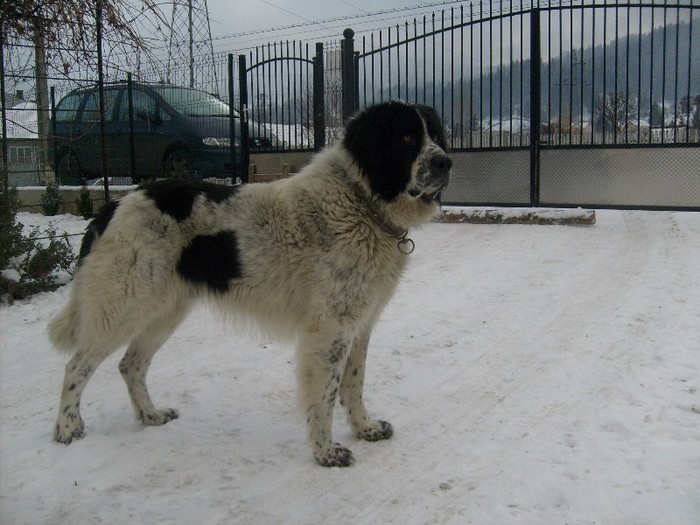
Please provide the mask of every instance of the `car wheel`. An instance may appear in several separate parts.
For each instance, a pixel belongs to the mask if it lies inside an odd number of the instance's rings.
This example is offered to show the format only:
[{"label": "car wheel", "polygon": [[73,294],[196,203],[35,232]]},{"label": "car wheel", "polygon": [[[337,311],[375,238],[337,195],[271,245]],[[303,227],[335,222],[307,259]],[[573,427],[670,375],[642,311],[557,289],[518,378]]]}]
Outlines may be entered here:
[{"label": "car wheel", "polygon": [[184,150],[177,150],[169,154],[165,162],[165,178],[176,179],[193,180],[196,178],[194,172],[192,158],[190,153]]},{"label": "car wheel", "polygon": [[83,173],[77,156],[72,152],[68,152],[59,159],[56,176],[60,185],[73,185],[78,186],[84,183]]}]

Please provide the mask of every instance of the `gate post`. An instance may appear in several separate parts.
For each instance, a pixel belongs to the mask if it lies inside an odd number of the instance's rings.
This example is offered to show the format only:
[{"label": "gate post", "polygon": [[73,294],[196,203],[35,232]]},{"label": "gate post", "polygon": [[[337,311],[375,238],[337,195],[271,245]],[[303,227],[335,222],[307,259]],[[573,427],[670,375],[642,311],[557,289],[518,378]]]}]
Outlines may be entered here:
[{"label": "gate post", "polygon": [[540,19],[540,8],[533,8],[531,12],[530,46],[531,54],[530,61],[531,65],[530,84],[531,105],[530,110],[530,206],[539,206],[540,196],[540,145],[541,111],[541,42]]},{"label": "gate post", "polygon": [[324,76],[324,56],[323,43],[316,43],[316,54],[313,64],[313,109],[314,139],[314,150],[318,152],[325,147],[326,136],[325,129],[325,108],[324,97],[325,93]]},{"label": "gate post", "polygon": [[356,63],[354,48],[354,31],[348,27],[343,33],[344,38],[341,42],[341,68],[342,72],[341,76],[342,82],[342,114],[343,122],[346,122],[359,108],[359,101],[357,95],[359,91],[358,78],[355,61]]},{"label": "gate post", "polygon": [[242,53],[239,58],[240,108],[240,142],[241,160],[240,164],[241,168],[240,178],[244,183],[248,183],[248,175],[250,160],[249,150],[248,105],[247,70],[246,63],[246,56]]},{"label": "gate post", "polygon": [[[234,101],[234,55],[230,53],[228,56],[228,63],[227,72],[228,76],[229,106],[229,158],[231,181],[232,185],[236,183],[236,164],[235,141],[236,137],[235,126]],[[241,175],[241,182],[243,179]]]},{"label": "gate post", "polygon": [[135,143],[135,129],[134,120],[133,97],[133,85],[131,72],[127,72],[127,89],[128,111],[129,137],[130,175],[133,183],[136,179],[136,166]]}]

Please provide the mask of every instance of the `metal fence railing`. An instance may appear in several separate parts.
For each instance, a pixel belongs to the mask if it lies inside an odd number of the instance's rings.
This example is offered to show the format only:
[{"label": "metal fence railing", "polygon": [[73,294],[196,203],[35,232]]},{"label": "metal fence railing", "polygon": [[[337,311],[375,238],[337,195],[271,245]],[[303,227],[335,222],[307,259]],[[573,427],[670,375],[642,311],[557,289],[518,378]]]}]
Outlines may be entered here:
[{"label": "metal fence railing", "polygon": [[[266,151],[314,150],[320,125],[327,145],[337,139],[344,121],[358,108],[392,98],[434,106],[443,118],[453,151],[472,154],[455,164],[454,203],[539,204],[558,201],[562,180],[554,180],[559,169],[577,173],[574,186],[582,180],[611,189],[619,183],[597,163],[595,170],[579,170],[582,153],[573,150],[643,148],[675,150],[663,165],[674,167],[662,177],[672,192],[685,193],[689,198],[653,200],[655,181],[637,204],[623,197],[621,189],[610,199],[582,191],[578,200],[568,194],[560,203],[700,208],[700,183],[690,161],[700,143],[700,4],[691,0],[667,2],[616,0],[492,0],[468,3],[358,37],[349,29],[338,42],[323,43],[323,86],[312,86],[313,45],[302,42],[278,42],[257,48],[246,55],[249,94],[241,105],[239,54],[218,53],[210,62],[215,74],[203,75],[199,85],[185,86],[189,63],[176,72],[155,61],[130,68],[134,86],[173,84],[210,93],[229,107],[228,134],[203,135],[197,147],[224,147],[229,155],[224,172],[231,176],[240,160],[236,158],[236,110],[245,106],[253,118],[251,143]],[[32,46],[19,40],[5,43],[4,56],[25,56],[24,67],[3,65],[6,105],[7,155],[11,184],[41,184],[50,178],[59,158],[70,160],[53,140],[39,141],[39,130],[49,110],[36,108],[36,88],[18,89],[41,84],[29,67]],[[83,160],[79,167],[85,175],[122,173],[113,163],[128,163],[134,179],[156,173],[137,151],[152,127],[176,125],[174,114],[161,111],[165,103],[158,98],[154,115],[142,110],[122,92],[106,96],[105,128],[109,139],[99,144],[99,156],[105,154],[107,167],[89,168]],[[70,90],[94,86],[98,78],[94,68],[73,69],[69,64],[56,64],[45,81],[53,88],[56,105]],[[126,83],[126,69],[108,62],[103,75],[108,87]],[[162,175],[191,159],[173,156],[167,148],[157,155]],[[94,119],[86,127],[73,128],[70,145],[76,145],[99,127]],[[322,88],[324,95],[324,117],[321,124],[310,106],[311,96]],[[82,126],[88,102],[82,101],[71,111]],[[475,169],[485,179],[481,182],[468,179],[466,169]],[[480,195],[471,190],[482,182],[489,190]],[[514,159],[495,173],[499,159]],[[502,175],[504,189],[493,186]],[[130,137],[125,147],[116,136]],[[575,158],[578,164],[571,168],[566,160]],[[654,173],[645,173],[645,181],[654,180]]]},{"label": "metal fence railing", "polygon": [[603,2],[573,1],[478,2],[423,17],[367,35],[355,43],[359,107],[395,97],[436,107],[447,125],[455,148],[486,148],[528,146],[533,125],[537,125],[543,145],[660,144],[691,144],[700,142],[700,5],[690,1],[660,4],[609,0]]},{"label": "metal fence railing", "polygon": [[[582,0],[534,0],[507,2],[492,0],[459,6],[355,39],[351,30],[343,42],[345,62],[354,64],[347,72],[353,87],[347,91],[346,115],[359,107],[394,98],[435,106],[445,122],[453,151],[472,155],[456,155],[455,172],[447,196],[453,203],[536,205],[544,204],[622,206],[700,209],[700,180],[693,166],[700,146],[700,14],[700,3],[682,0],[672,3]],[[647,148],[667,161],[635,164],[636,173],[620,177],[622,148],[640,148],[638,158],[647,158]],[[660,148],[674,148],[673,152],[660,153]],[[576,148],[589,151],[574,154]],[[665,166],[663,173],[653,171]]]}]

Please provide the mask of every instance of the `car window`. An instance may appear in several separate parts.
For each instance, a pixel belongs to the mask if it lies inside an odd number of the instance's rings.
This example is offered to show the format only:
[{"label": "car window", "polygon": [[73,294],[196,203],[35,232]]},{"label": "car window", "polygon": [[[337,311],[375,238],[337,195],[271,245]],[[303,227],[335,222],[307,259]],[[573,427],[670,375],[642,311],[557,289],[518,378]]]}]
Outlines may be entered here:
[{"label": "car window", "polygon": [[55,111],[55,119],[59,122],[68,122],[76,120],[77,116],[77,111],[84,93],[75,93],[67,96],[60,101]]},{"label": "car window", "polygon": [[[88,94],[82,111],[81,120],[84,123],[95,122],[99,122],[99,94],[96,90]],[[112,120],[115,103],[118,91],[113,89],[109,89],[104,91],[105,97],[105,117],[107,121]]]},{"label": "car window", "polygon": [[[213,95],[196,89],[171,86],[154,86],[153,88],[166,102],[172,106],[175,111],[190,116],[216,116],[229,117],[229,107],[230,106]],[[234,115],[238,113],[234,109]]]},{"label": "car window", "polygon": [[[135,120],[140,118],[139,115],[148,119],[152,119],[156,115],[157,107],[156,101],[151,95],[140,90],[133,90],[132,93],[133,115]],[[118,120],[121,122],[129,122],[129,108],[128,91],[125,90],[120,105]]]}]

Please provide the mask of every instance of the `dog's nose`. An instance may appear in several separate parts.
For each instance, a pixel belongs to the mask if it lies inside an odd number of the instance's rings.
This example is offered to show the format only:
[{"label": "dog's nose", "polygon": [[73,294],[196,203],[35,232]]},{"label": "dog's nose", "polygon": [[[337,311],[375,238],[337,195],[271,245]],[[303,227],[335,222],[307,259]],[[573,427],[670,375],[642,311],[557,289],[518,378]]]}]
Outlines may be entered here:
[{"label": "dog's nose", "polygon": [[430,161],[430,165],[432,170],[436,173],[448,173],[452,166],[452,161],[449,156],[444,153],[438,153],[433,155]]}]

